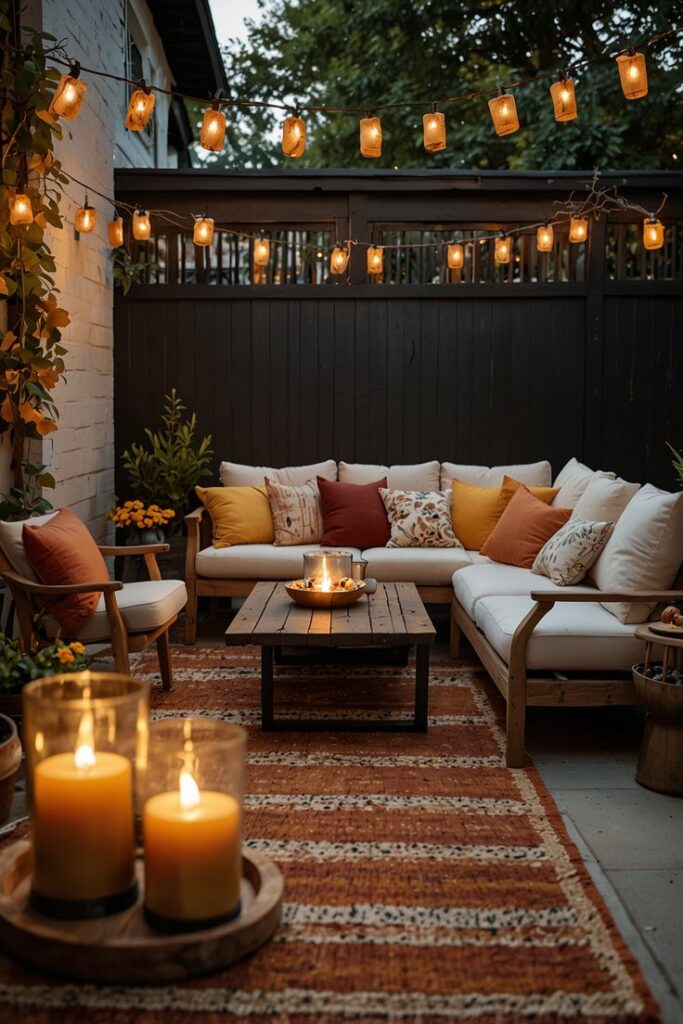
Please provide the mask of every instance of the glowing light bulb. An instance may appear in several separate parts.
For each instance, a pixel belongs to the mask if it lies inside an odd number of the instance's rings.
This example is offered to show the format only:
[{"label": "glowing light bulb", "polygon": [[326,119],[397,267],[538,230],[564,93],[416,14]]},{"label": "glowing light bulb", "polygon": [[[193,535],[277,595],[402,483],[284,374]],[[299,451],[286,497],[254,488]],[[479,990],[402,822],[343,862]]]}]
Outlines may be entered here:
[{"label": "glowing light bulb", "polygon": [[202,246],[206,246],[210,245],[213,239],[214,229],[214,222],[213,218],[203,217],[195,221],[193,233],[193,241],[195,245]]},{"label": "glowing light bulb", "polygon": [[647,71],[644,54],[632,51],[616,57],[623,94],[629,100],[641,98],[647,95],[648,89]]},{"label": "glowing light bulb", "polygon": [[222,150],[225,138],[226,128],[226,116],[215,106],[205,110],[203,117],[200,133],[200,145],[209,152],[219,152]]},{"label": "glowing light bulb", "polygon": [[19,193],[15,195],[15,197],[10,209],[10,223],[14,225],[29,224],[33,222],[33,215],[31,203],[28,195]]},{"label": "glowing light bulb", "polygon": [[537,230],[537,248],[539,252],[548,252],[552,250],[553,246],[554,231],[552,225],[542,225]]},{"label": "glowing light bulb", "polygon": [[179,780],[179,798],[182,809],[190,809],[199,805],[201,801],[199,788],[191,772],[184,768],[180,773]]},{"label": "glowing light bulb", "polygon": [[135,131],[143,131],[146,127],[152,115],[155,104],[155,96],[153,92],[148,92],[144,89],[138,89],[133,94],[130,100],[125,122],[125,126],[128,130]]},{"label": "glowing light bulb", "polygon": [[440,151],[446,148],[446,132],[445,115],[434,110],[431,113],[423,115],[423,141],[425,149],[430,152]]},{"label": "glowing light bulb", "polygon": [[348,262],[348,251],[338,246],[332,250],[330,262],[330,269],[332,274],[340,275],[345,272]]},{"label": "glowing light bulb", "polygon": [[296,158],[302,156],[305,150],[306,140],[306,130],[304,121],[298,116],[293,115],[287,117],[283,123],[282,144],[282,150],[285,156]]},{"label": "glowing light bulb", "polygon": [[63,74],[58,84],[49,106],[49,113],[67,120],[73,120],[80,111],[88,85],[78,77],[80,70],[76,64],[71,74]]},{"label": "glowing light bulb", "polygon": [[75,220],[75,228],[80,233],[88,233],[92,232],[95,226],[96,216],[96,212],[93,208],[89,206],[86,198],[84,206],[76,211]]},{"label": "glowing light bulb", "polygon": [[464,264],[464,250],[461,244],[456,243],[448,245],[448,265],[450,269],[461,269]]},{"label": "glowing light bulb", "polygon": [[133,215],[133,235],[136,240],[145,241],[149,239],[151,234],[151,223],[147,211],[143,210],[136,210]]},{"label": "glowing light bulb", "polygon": [[257,266],[266,267],[269,261],[270,249],[270,242],[268,239],[260,238],[255,241],[253,258],[254,262]]},{"label": "glowing light bulb", "polygon": [[377,275],[382,273],[383,265],[383,251],[381,247],[371,247],[368,248],[367,257],[367,272],[370,274]]},{"label": "glowing light bulb", "polygon": [[514,133],[519,129],[519,122],[517,112],[515,98],[511,95],[506,93],[503,93],[490,99],[488,104],[495,130],[497,135],[504,136]]},{"label": "glowing light bulb", "polygon": [[584,218],[578,217],[574,217],[570,219],[569,241],[573,243],[581,243],[587,239],[588,229],[588,221]]},{"label": "glowing light bulb", "polygon": [[369,116],[360,120],[359,130],[360,140],[360,152],[362,156],[369,158],[376,158],[381,156],[382,138],[381,120],[377,117]]},{"label": "glowing light bulb", "polygon": [[114,218],[108,225],[108,239],[111,246],[116,247],[122,246],[124,242],[123,220],[115,213]]},{"label": "glowing light bulb", "polygon": [[494,260],[496,264],[506,264],[510,262],[511,249],[509,240],[505,237],[498,237],[495,242],[494,255]]},{"label": "glowing light bulb", "polygon": [[644,221],[643,228],[643,244],[645,249],[650,250],[659,249],[664,245],[665,237],[665,232],[664,225],[654,217],[650,217]]}]

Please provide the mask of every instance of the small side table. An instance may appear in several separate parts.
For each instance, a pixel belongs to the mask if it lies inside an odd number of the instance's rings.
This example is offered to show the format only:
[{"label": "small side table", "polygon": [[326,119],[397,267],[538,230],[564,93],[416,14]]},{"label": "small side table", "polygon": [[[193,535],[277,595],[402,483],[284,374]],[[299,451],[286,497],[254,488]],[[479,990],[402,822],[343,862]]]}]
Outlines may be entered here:
[{"label": "small side table", "polygon": [[636,781],[645,787],[662,793],[683,795],[683,686],[664,682],[669,669],[675,667],[680,668],[683,663],[683,637],[666,636],[653,631],[646,623],[636,628],[635,637],[645,641],[645,660],[642,667],[645,671],[653,661],[652,654],[653,645],[663,648],[662,667],[662,680],[653,680],[634,666],[633,671],[634,685],[639,698],[646,709],[645,727],[636,772]]}]

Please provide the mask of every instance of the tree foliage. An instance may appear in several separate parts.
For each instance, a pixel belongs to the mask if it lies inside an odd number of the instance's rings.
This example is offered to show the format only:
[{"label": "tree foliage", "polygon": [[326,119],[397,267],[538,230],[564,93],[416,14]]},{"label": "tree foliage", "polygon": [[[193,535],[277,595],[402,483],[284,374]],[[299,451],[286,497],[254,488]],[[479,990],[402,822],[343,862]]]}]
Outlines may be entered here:
[{"label": "tree foliage", "polygon": [[[384,140],[382,158],[370,161],[358,154],[358,114],[327,116],[305,112],[309,141],[299,166],[557,169],[674,168],[673,152],[683,161],[683,117],[680,100],[682,36],[675,36],[654,45],[647,53],[650,95],[631,103],[623,98],[614,59],[599,63],[576,74],[579,118],[561,125],[553,120],[547,80],[529,85],[516,93],[522,129],[504,140],[493,133],[485,98],[443,105],[449,131],[446,151],[426,154],[422,146],[422,114],[430,109],[430,100],[485,89],[599,56],[606,49],[624,47],[681,22],[681,3],[634,1],[624,7],[602,0],[544,2],[540,0],[488,0],[484,3],[453,3],[449,0],[261,0],[259,17],[250,22],[246,41],[231,41],[224,53],[232,98],[369,109],[375,104],[420,100],[424,109],[397,108],[381,112]],[[230,108],[228,142],[218,164],[247,167],[292,165],[281,155],[278,128],[283,115],[263,109]],[[204,152],[200,159],[216,163]]]}]

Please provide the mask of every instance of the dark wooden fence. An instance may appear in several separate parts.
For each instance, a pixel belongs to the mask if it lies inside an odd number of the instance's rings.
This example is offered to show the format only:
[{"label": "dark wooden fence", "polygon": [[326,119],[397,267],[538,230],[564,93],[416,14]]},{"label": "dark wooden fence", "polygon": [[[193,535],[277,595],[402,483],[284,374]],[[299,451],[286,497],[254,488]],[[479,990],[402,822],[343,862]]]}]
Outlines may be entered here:
[{"label": "dark wooden fence", "polygon": [[[633,214],[594,224],[583,263],[565,261],[559,237],[554,276],[521,259],[482,283],[368,283],[363,250],[353,250],[349,280],[327,279],[324,257],[300,268],[299,283],[228,284],[204,282],[224,279],[199,251],[190,266],[178,217],[207,210],[217,223],[273,233],[295,231],[309,238],[381,240],[402,231],[448,233],[511,227],[552,216],[555,201],[584,186],[589,176],[497,173],[477,174],[264,172],[245,174],[150,170],[117,172],[117,197],[124,201],[173,212],[155,221],[160,269],[115,302],[115,412],[117,453],[157,420],[165,393],[175,386],[189,407],[197,411],[201,432],[212,432],[216,459],[281,466],[326,458],[394,464],[432,459],[489,464],[550,459],[556,470],[572,455],[635,480],[673,487],[674,481],[665,441],[683,446],[683,259],[683,180],[676,174],[624,174],[605,177],[648,210],[658,205],[663,191],[670,195],[664,216],[669,228],[667,250],[641,260]],[[234,270],[238,253],[231,255],[233,280],[250,280],[251,267]]]}]

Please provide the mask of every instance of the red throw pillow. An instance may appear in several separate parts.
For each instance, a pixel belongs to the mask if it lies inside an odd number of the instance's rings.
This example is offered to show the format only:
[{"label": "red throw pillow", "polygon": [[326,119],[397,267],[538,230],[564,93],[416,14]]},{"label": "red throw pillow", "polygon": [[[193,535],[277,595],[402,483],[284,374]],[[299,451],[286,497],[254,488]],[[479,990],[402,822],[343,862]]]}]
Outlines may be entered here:
[{"label": "red throw pillow", "polygon": [[355,484],[329,481],[318,476],[317,483],[320,493],[324,535],[321,542],[324,546],[348,546],[360,548],[385,547],[390,537],[390,530],[386,510],[378,489],[387,486],[386,478],[367,484]]},{"label": "red throw pillow", "polygon": [[479,552],[494,561],[531,569],[536,556],[547,540],[557,532],[570,517],[573,510],[553,507],[531,493],[525,485],[520,485],[512,497],[493,530]]},{"label": "red throw pillow", "polygon": [[[31,526],[29,521],[23,526],[22,537],[27,560],[43,583],[49,585],[70,585],[86,583],[99,583],[108,580],[109,574],[102,555],[88,530],[76,515],[68,509],[64,509],[42,526]],[[97,593],[67,595],[46,601],[46,607],[58,622],[68,637],[76,637],[97,607],[101,595]]]}]

